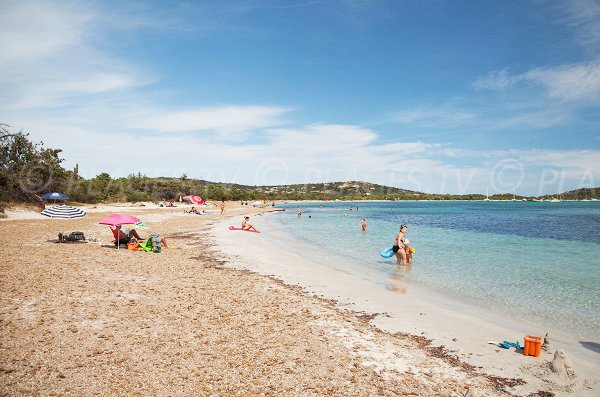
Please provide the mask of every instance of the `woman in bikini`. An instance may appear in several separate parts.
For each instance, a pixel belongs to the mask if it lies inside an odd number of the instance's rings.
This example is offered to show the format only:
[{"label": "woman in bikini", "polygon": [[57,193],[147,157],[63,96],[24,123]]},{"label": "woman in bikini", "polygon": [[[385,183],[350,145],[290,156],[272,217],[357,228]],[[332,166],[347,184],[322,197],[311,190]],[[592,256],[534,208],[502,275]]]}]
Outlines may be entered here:
[{"label": "woman in bikini", "polygon": [[397,259],[397,265],[401,265],[402,263],[407,264],[407,258],[405,250],[405,233],[408,229],[408,226],[404,224],[401,224],[399,232],[394,240],[393,251]]},{"label": "woman in bikini", "polygon": [[249,218],[250,217],[246,216],[243,221],[242,224],[242,229],[245,230],[250,230],[258,232],[258,230],[250,223],[249,222]]}]

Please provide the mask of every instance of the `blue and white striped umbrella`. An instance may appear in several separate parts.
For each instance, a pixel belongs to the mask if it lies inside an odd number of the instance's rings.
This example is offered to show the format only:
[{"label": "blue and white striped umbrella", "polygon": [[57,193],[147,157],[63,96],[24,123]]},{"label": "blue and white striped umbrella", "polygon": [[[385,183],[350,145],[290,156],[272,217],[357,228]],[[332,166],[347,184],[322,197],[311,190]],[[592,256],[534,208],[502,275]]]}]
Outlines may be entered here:
[{"label": "blue and white striped umbrella", "polygon": [[78,208],[66,205],[57,205],[44,209],[41,214],[52,218],[65,219],[75,219],[82,218],[88,214],[86,212]]}]

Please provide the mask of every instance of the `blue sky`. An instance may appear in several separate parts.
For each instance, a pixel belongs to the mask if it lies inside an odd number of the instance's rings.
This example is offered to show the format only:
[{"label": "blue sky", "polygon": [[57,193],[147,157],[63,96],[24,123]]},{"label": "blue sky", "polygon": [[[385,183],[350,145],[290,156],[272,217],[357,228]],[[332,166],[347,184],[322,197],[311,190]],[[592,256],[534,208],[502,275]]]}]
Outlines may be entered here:
[{"label": "blue sky", "polygon": [[219,181],[252,184],[273,184],[360,180],[437,193],[514,192],[521,194],[542,194],[600,184],[600,4],[597,0],[553,1],[280,1],[180,2],[0,1],[0,88],[0,121],[30,133],[33,138],[63,149],[68,167],[77,163],[86,178],[105,171],[117,176],[139,171],[152,176],[189,176]]}]

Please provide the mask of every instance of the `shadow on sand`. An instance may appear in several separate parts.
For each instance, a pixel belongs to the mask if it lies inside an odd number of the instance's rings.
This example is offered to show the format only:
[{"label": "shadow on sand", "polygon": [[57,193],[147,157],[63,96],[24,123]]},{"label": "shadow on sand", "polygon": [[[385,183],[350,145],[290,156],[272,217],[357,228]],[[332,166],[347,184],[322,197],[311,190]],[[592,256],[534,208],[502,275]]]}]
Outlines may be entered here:
[{"label": "shadow on sand", "polygon": [[585,341],[580,341],[579,343],[585,348],[593,351],[597,353],[600,353],[600,343]]}]

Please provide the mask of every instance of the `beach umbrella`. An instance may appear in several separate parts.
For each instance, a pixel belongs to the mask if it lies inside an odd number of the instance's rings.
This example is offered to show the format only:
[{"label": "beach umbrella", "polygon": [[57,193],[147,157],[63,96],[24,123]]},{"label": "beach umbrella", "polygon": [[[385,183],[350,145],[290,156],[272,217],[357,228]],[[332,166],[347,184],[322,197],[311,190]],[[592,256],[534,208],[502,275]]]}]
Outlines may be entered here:
[{"label": "beach umbrella", "polygon": [[70,198],[66,195],[61,193],[55,192],[51,192],[53,193],[47,193],[42,196],[42,199],[49,200],[54,200],[54,203],[56,203],[56,200],[66,200]]},{"label": "beach umbrella", "polygon": [[[81,209],[63,204],[64,205],[57,205],[44,209],[41,213],[42,215],[58,219],[77,219],[82,218],[88,214]],[[61,233],[65,231],[62,223],[61,222]]]},{"label": "beach umbrella", "polygon": [[[107,225],[112,226],[119,227],[123,225],[128,225],[135,224],[142,221],[137,218],[133,216],[129,215],[121,214],[113,214],[106,217],[99,222],[99,224]],[[120,245],[120,240],[117,233],[117,249]]]},{"label": "beach umbrella", "polygon": [[129,224],[125,227],[129,230],[136,229],[149,229],[149,226],[143,222],[138,222],[134,224]]},{"label": "beach umbrella", "polygon": [[203,205],[204,203],[204,199],[203,201],[202,197],[194,195],[188,195],[190,196],[185,196],[184,195],[183,200],[192,202],[193,203],[199,205]]},{"label": "beach umbrella", "polygon": [[52,218],[67,219],[74,219],[81,218],[87,215],[86,212],[78,208],[62,204],[61,205],[57,205],[44,209],[41,214]]}]

